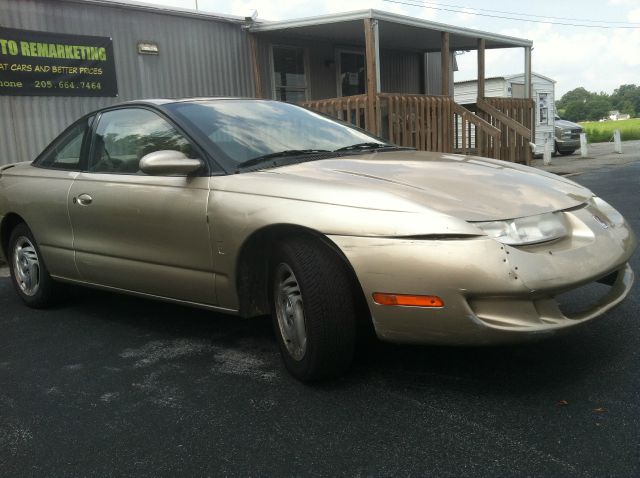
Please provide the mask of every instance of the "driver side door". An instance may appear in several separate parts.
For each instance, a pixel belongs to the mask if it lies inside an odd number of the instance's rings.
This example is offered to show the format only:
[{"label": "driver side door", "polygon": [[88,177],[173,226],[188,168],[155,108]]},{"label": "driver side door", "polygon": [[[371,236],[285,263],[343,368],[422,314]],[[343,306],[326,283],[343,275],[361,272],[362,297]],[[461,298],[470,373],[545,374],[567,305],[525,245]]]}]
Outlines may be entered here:
[{"label": "driver side door", "polygon": [[101,286],[202,304],[215,304],[215,280],[207,219],[207,204],[209,193],[209,178],[205,171],[201,176],[171,176],[147,175],[140,170],[139,161],[145,154],[161,150],[179,150],[192,159],[198,155],[197,149],[174,124],[154,110],[137,106],[104,111],[97,119],[87,166],[75,179],[69,195],[69,211],[74,234],[74,249],[78,271],[83,281]]}]

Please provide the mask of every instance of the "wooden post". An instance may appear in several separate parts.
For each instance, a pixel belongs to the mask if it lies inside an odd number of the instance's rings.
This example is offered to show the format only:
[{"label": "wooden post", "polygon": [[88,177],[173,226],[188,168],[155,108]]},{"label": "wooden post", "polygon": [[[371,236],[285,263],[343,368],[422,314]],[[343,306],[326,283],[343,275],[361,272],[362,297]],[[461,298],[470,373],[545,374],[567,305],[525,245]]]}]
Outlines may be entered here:
[{"label": "wooden post", "polygon": [[377,95],[379,91],[378,72],[378,67],[379,59],[377,54],[379,50],[377,46],[378,42],[378,35],[377,20],[370,18],[365,18],[364,22],[366,59],[367,89],[367,122],[366,129],[370,132],[376,134],[377,130],[377,114],[375,108]]},{"label": "wooden post", "polygon": [[442,80],[441,90],[443,96],[451,96],[450,86],[451,76],[450,44],[450,34],[447,32],[441,32],[441,82]]},{"label": "wooden post", "polygon": [[525,57],[525,68],[524,89],[525,89],[524,93],[525,98],[532,98],[532,83],[531,52],[531,47],[524,47]]},{"label": "wooden post", "polygon": [[[532,86],[532,47],[524,47],[525,65],[525,76],[524,80],[525,98],[532,99],[533,95]],[[536,102],[533,102],[533,107],[531,108],[530,121],[531,142],[535,144],[536,130]],[[529,149],[526,158],[525,164],[530,164],[534,152]],[[549,114],[553,114],[556,112],[549,111]]]},{"label": "wooden post", "polygon": [[478,75],[477,84],[478,88],[477,97],[481,99],[485,98],[485,49],[486,43],[484,38],[480,38],[482,39],[478,39],[477,45],[477,61]]},{"label": "wooden post", "polygon": [[257,39],[256,35],[250,33],[248,36],[250,47],[251,62],[252,64],[254,80],[255,98],[263,98],[262,83],[260,70],[259,55],[259,48]]}]

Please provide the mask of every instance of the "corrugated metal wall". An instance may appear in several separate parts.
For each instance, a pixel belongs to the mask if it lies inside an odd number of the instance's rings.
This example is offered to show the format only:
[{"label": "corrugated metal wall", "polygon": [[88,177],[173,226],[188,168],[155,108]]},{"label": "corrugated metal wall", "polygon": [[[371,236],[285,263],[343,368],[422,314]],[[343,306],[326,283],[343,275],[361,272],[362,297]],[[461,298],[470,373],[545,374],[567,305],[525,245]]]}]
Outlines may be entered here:
[{"label": "corrugated metal wall", "polygon": [[[0,0],[0,26],[60,33],[111,36],[113,40],[119,94],[119,98],[52,97],[24,97],[0,96],[0,164],[33,159],[55,136],[74,120],[86,113],[101,107],[127,100],[157,97],[218,96],[254,96],[253,77],[247,37],[238,22],[183,16],[119,6],[45,0]],[[137,44],[140,40],[158,43],[160,52],[159,56],[137,55]]]},{"label": "corrugated metal wall", "polygon": [[382,92],[394,93],[418,94],[422,93],[422,77],[423,73],[422,60],[422,54],[414,52],[386,50],[381,49],[380,54],[380,80]]}]

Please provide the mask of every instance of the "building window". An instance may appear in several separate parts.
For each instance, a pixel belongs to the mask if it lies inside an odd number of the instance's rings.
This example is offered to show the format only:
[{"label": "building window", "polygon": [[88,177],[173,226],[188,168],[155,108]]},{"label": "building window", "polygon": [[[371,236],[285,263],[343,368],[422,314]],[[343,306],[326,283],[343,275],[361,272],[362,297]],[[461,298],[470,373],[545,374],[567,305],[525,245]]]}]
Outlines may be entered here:
[{"label": "building window", "polygon": [[548,112],[549,114],[548,99],[548,93],[539,93],[538,96],[539,123],[541,125],[549,125],[549,119]]},{"label": "building window", "polygon": [[275,99],[292,103],[297,103],[307,100],[308,94],[307,71],[305,57],[305,49],[298,47],[273,46],[273,61],[274,93]]}]

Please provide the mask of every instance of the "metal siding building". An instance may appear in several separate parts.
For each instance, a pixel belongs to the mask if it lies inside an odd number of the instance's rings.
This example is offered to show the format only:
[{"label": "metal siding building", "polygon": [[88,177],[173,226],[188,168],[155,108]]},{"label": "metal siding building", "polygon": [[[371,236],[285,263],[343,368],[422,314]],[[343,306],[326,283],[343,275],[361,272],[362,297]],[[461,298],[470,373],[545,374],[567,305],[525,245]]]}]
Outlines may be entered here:
[{"label": "metal siding building", "polygon": [[[162,97],[217,96],[254,96],[254,83],[247,35],[241,28],[244,19],[147,7],[140,5],[126,5],[97,1],[80,2],[71,0],[0,0],[0,27],[63,33],[113,37],[114,50],[119,97],[23,96],[0,96],[0,164],[31,160],[65,127],[84,114],[104,106],[134,99]],[[160,55],[138,55],[137,44],[141,41],[150,41],[158,44]]]},{"label": "metal siding building", "polygon": [[[0,0],[0,28],[111,38],[117,83],[119,97],[73,96],[18,96],[0,95],[0,164],[31,160],[68,125],[84,114],[102,107],[129,100],[149,98],[178,98],[200,96],[229,96],[279,98],[294,102],[313,100],[337,100],[366,92],[365,25],[376,25],[378,60],[372,64],[376,69],[376,92],[400,95],[449,95],[453,90],[453,73],[456,69],[455,51],[476,48],[479,37],[485,40],[487,48],[531,48],[530,41],[436,23],[375,10],[369,10],[276,22],[262,21],[163,6],[117,0]],[[450,39],[449,47],[450,67],[442,72],[442,35]],[[140,54],[137,45],[142,42],[157,45],[158,55]]]}]

